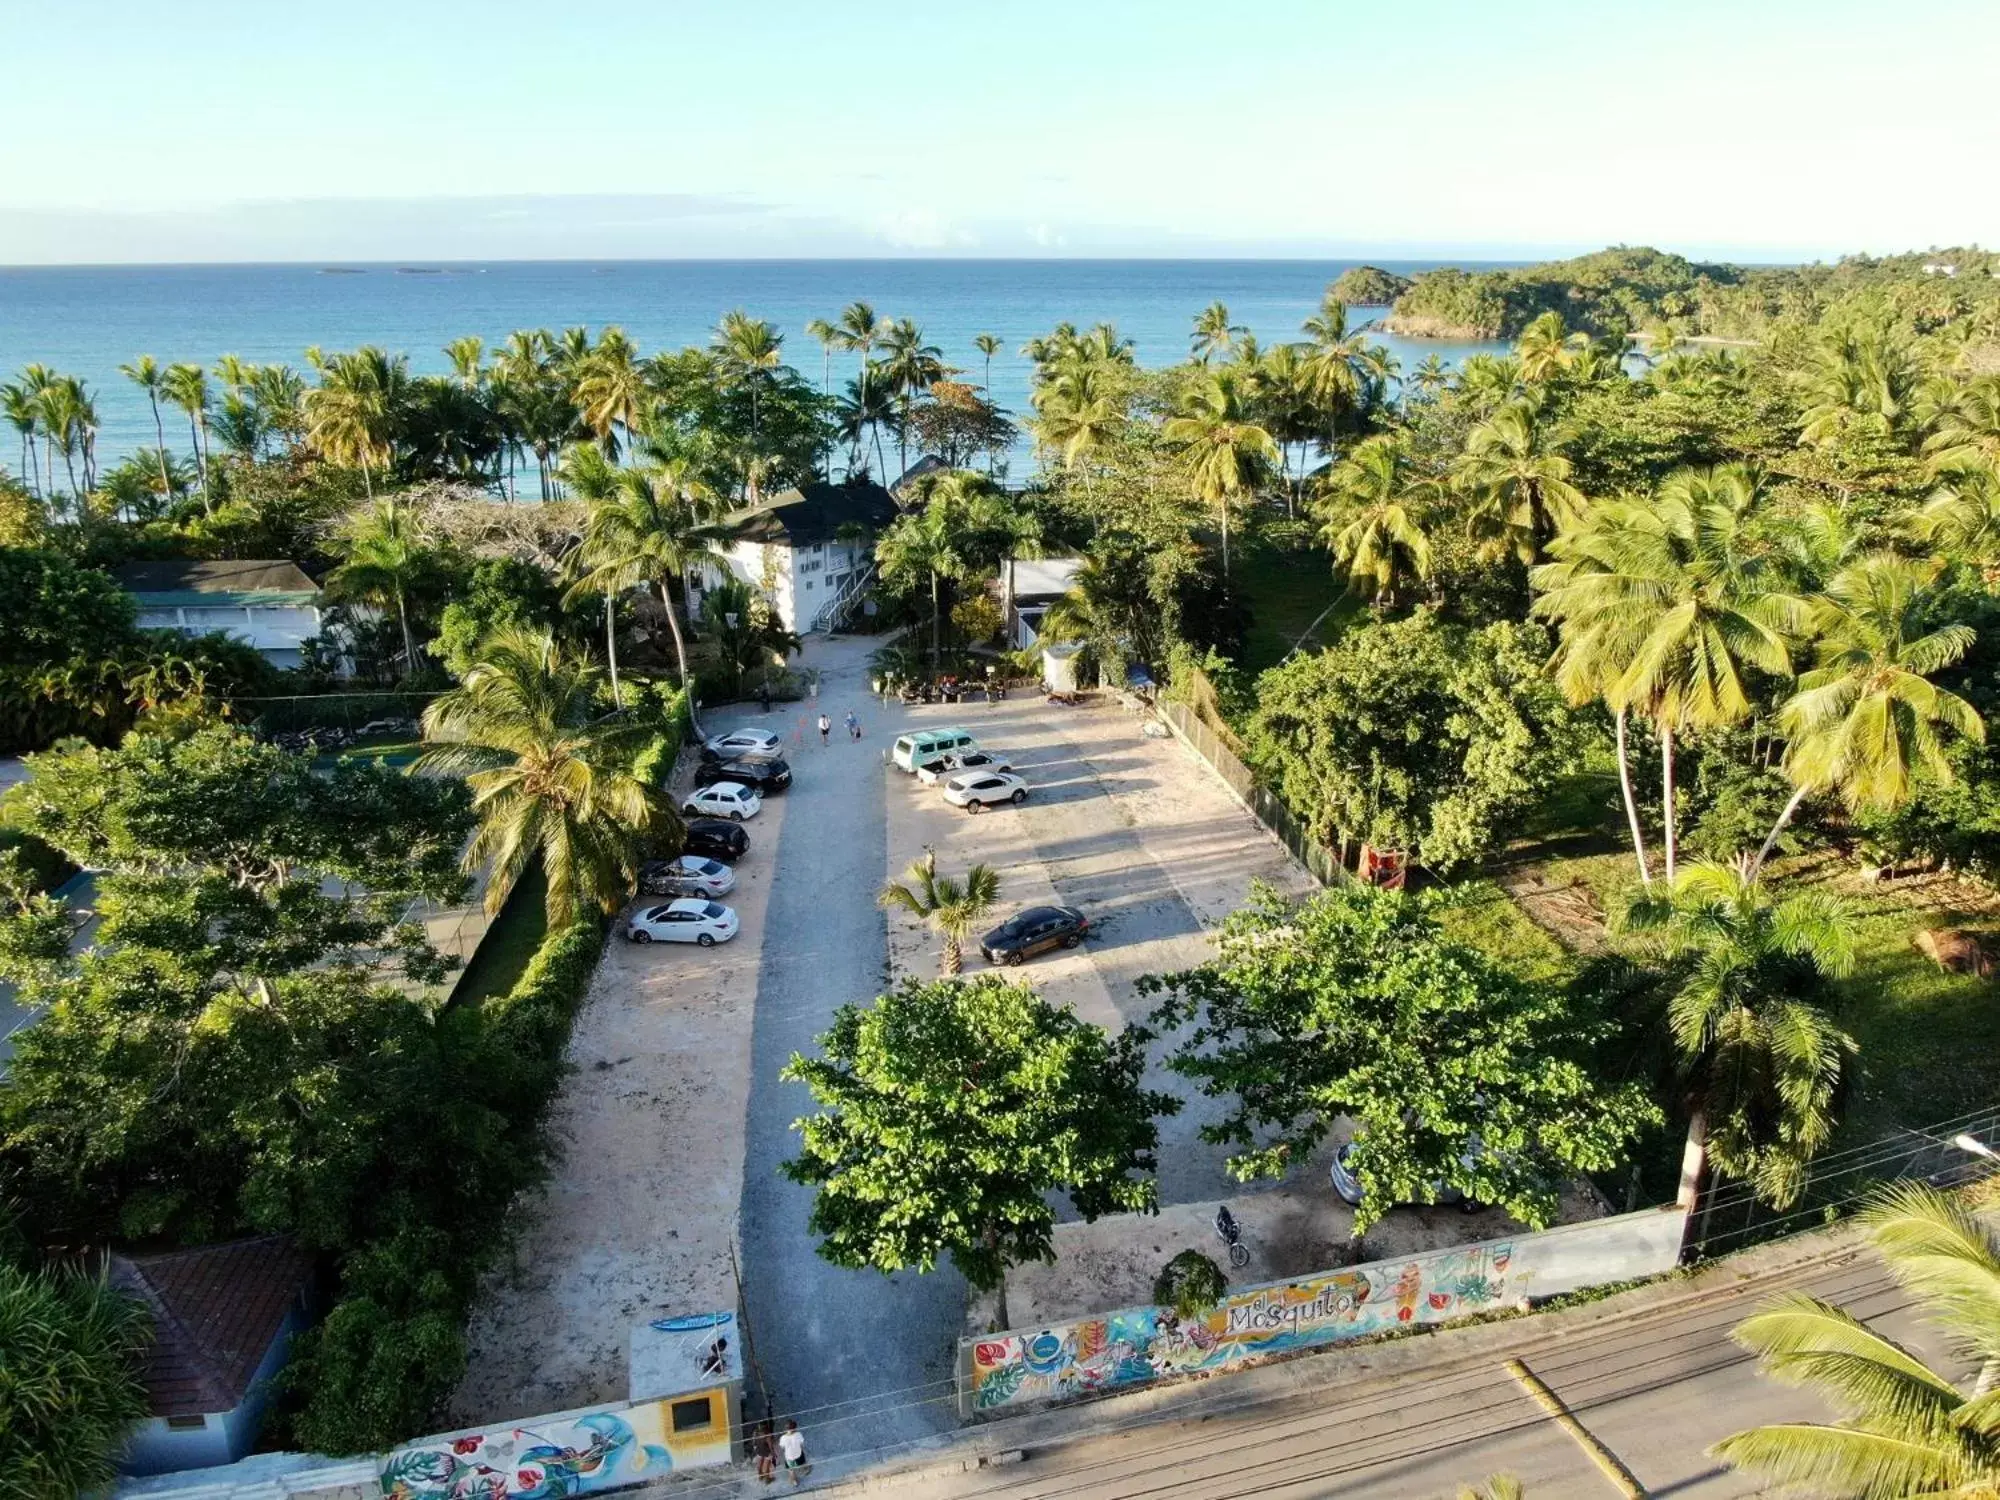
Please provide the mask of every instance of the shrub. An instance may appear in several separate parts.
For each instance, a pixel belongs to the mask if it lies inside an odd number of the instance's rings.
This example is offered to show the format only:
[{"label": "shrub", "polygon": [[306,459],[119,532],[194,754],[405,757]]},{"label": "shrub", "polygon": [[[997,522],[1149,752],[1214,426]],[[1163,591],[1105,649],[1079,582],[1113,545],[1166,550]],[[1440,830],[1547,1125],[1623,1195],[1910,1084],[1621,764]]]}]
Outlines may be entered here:
[{"label": "shrub", "polygon": [[115,1477],[114,1458],[130,1428],[147,1415],[147,1401],[138,1377],[139,1358],[149,1338],[149,1322],[141,1304],[111,1289],[102,1279],[63,1269],[35,1271],[0,1262],[0,1475],[0,1491],[19,1500],[61,1500],[106,1489]]},{"label": "shrub", "polygon": [[1212,1258],[1200,1251],[1190,1249],[1178,1253],[1167,1262],[1155,1280],[1152,1291],[1153,1300],[1158,1305],[1170,1308],[1177,1316],[1184,1318],[1196,1317],[1214,1307],[1227,1292],[1226,1275]]}]

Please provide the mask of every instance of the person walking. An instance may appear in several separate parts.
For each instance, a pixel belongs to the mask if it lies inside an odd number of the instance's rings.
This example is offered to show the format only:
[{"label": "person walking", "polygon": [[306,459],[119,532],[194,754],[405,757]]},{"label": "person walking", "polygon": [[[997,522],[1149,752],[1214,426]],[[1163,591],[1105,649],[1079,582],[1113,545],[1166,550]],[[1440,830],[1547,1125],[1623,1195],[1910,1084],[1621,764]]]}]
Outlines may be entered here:
[{"label": "person walking", "polygon": [[821,736],[823,748],[828,746],[831,726],[831,719],[823,712],[817,717],[817,727]]},{"label": "person walking", "polygon": [[845,713],[845,724],[852,741],[859,741],[862,737],[861,728],[854,711],[850,710]]},{"label": "person walking", "polygon": [[768,713],[771,705],[771,694],[769,685],[767,681],[759,684],[758,693],[761,712]]},{"label": "person walking", "polygon": [[795,1419],[788,1419],[785,1432],[779,1437],[778,1445],[787,1472],[796,1487],[802,1478],[811,1472],[811,1465],[806,1461],[805,1442]]},{"label": "person walking", "polygon": [[755,1459],[757,1476],[761,1483],[768,1485],[775,1483],[776,1463],[776,1454],[774,1442],[768,1422],[760,1422],[756,1428],[752,1442],[752,1452]]}]

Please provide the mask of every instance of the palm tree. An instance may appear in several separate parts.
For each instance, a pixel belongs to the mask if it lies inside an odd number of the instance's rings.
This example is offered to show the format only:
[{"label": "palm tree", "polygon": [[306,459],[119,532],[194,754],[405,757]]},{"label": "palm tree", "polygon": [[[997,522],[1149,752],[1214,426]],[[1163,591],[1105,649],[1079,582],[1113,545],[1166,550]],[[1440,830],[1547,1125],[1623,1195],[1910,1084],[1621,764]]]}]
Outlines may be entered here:
[{"label": "palm tree", "polygon": [[489,638],[459,687],[436,698],[422,715],[425,750],[414,769],[465,775],[480,825],[463,858],[468,871],[491,865],[484,906],[497,913],[521,875],[539,858],[546,878],[546,914],[551,929],[576,921],[587,908],[614,912],[634,888],[642,839],[673,820],[647,783],[632,773],[636,758],[656,731],[644,722],[600,715],[602,679],[596,666],[562,651],[548,633],[506,628]]},{"label": "palm tree", "polygon": [[941,582],[964,576],[968,566],[962,547],[963,536],[951,497],[934,490],[924,506],[899,516],[881,536],[876,545],[876,559],[885,583],[900,588],[924,578],[928,582],[932,616],[932,658],[934,671],[941,665]]},{"label": "palm tree", "polygon": [[[676,457],[638,470],[613,468],[594,447],[583,445],[574,450],[565,471],[574,492],[590,506],[584,534],[574,555],[579,573],[566,602],[583,595],[601,594],[609,601],[647,582],[657,587],[674,642],[680,677],[692,712],[694,697],[683,633],[669,582],[723,552],[722,534],[705,520],[714,495],[694,474],[690,461]],[[618,700],[614,621],[607,605],[607,644],[615,705]]]},{"label": "palm tree", "polygon": [[1456,466],[1455,481],[1476,503],[1470,522],[1475,535],[1483,537],[1488,555],[1499,556],[1511,551],[1525,563],[1534,563],[1548,537],[1580,520],[1587,499],[1571,482],[1572,464],[1554,449],[1528,403],[1517,401],[1504,406],[1471,430]]},{"label": "palm tree", "polygon": [[908,469],[907,449],[912,403],[915,395],[929,388],[950,373],[943,363],[940,349],[924,342],[921,328],[910,319],[898,319],[890,324],[883,338],[884,355],[881,372],[897,396],[899,408],[898,428],[899,466],[905,473]]},{"label": "palm tree", "polygon": [[1797,690],[1780,711],[1779,722],[1789,741],[1784,768],[1796,787],[1755,859],[1752,872],[1763,865],[1800,803],[1811,793],[1836,789],[1851,809],[1892,810],[1910,799],[1919,765],[1946,784],[1954,777],[1944,746],[1947,733],[1983,744],[1986,727],[1973,705],[1927,679],[1960,659],[1977,639],[1971,627],[1954,623],[1926,631],[1922,617],[1928,573],[1920,565],[1889,554],[1874,554],[1841,569],[1810,606],[1816,639],[1814,668],[1800,677]]},{"label": "palm tree", "polygon": [[1594,682],[1611,707],[1651,717],[1660,730],[1666,876],[1671,883],[1678,867],[1673,752],[1677,732],[1739,723],[1752,709],[1746,674],[1752,667],[1780,677],[1791,675],[1789,641],[1805,624],[1805,604],[1786,590],[1771,560],[1752,547],[1747,531],[1761,499],[1755,478],[1741,464],[1678,470],[1663,481],[1651,503],[1605,502],[1592,509],[1587,523],[1559,538],[1552,549],[1558,561],[1534,571],[1538,613],[1560,622],[1563,632],[1556,668],[1570,687]]},{"label": "palm tree", "polygon": [[1773,897],[1744,858],[1730,865],[1699,861],[1681,870],[1664,895],[1640,898],[1625,914],[1627,927],[1654,933],[1665,956],[1678,962],[1678,981],[1668,1007],[1668,1030],[1691,1081],[1708,1157],[1720,1172],[1750,1182],[1761,1199],[1781,1208],[1795,1202],[1804,1184],[1806,1165],[1831,1136],[1847,1063],[1857,1046],[1820,1008],[1826,982],[1851,972],[1856,940],[1848,913],[1828,892],[1809,890]]},{"label": "palm tree", "polygon": [[163,492],[172,493],[171,477],[168,473],[163,423],[160,408],[160,400],[163,390],[164,373],[153,356],[147,353],[134,361],[120,366],[120,373],[146,393],[155,422]]},{"label": "palm tree", "polygon": [[1278,461],[1277,446],[1268,431],[1247,419],[1239,384],[1233,372],[1214,372],[1193,390],[1181,412],[1162,425],[1163,439],[1184,449],[1190,478],[1198,499],[1217,508],[1220,515],[1224,580],[1228,578],[1228,519],[1230,506],[1253,490],[1265,467]]},{"label": "palm tree", "polygon": [[616,457],[619,451],[614,429],[624,427],[627,449],[633,447],[647,397],[646,383],[633,345],[620,328],[606,327],[594,348],[574,362],[574,400],[585,425],[590,428],[609,456]]},{"label": "palm tree", "polygon": [[1321,411],[1325,427],[1326,452],[1330,457],[1336,450],[1341,429],[1378,398],[1390,376],[1387,351],[1348,329],[1346,305],[1328,292],[1318,312],[1301,324],[1310,344],[1301,361],[1302,389]]},{"label": "palm tree", "polygon": [[403,355],[391,356],[377,346],[365,346],[353,352],[337,354],[320,360],[320,383],[303,396],[308,441],[332,462],[362,469],[365,493],[372,498],[372,470],[375,465],[387,466],[393,456],[394,427],[410,395],[407,361]]},{"label": "palm tree", "polygon": [[10,382],[0,387],[0,412],[19,435],[23,458],[22,473],[28,477],[32,492],[39,495],[42,490],[38,452],[34,440],[40,425],[40,410],[37,395],[24,382]]},{"label": "palm tree", "polygon": [[1092,482],[1088,459],[1122,430],[1128,420],[1122,385],[1102,364],[1066,361],[1058,372],[1038,387],[1031,398],[1038,413],[1031,425],[1040,442],[1061,452],[1065,468],[1073,471],[1083,462],[1086,487]]},{"label": "palm tree", "polygon": [[860,408],[868,410],[868,378],[871,366],[873,346],[882,338],[883,326],[872,306],[865,302],[855,301],[845,308],[837,321],[840,347],[859,356]]},{"label": "palm tree", "polygon": [[[760,389],[780,366],[783,335],[768,321],[752,318],[741,309],[725,313],[710,343],[729,378],[748,386],[752,402],[752,449],[759,442],[759,411]],[[753,480],[750,495],[756,496]]]},{"label": "palm tree", "polygon": [[1818,444],[1832,442],[1853,425],[1886,437],[1909,421],[1922,387],[1920,370],[1908,348],[1885,327],[1826,333],[1815,348],[1813,360],[1801,377],[1806,406],[1801,433],[1802,441]]},{"label": "palm tree", "polygon": [[1450,385],[1451,372],[1438,354],[1432,352],[1410,374],[1410,380],[1423,395],[1433,395]]},{"label": "palm tree", "polygon": [[428,564],[428,546],[415,514],[397,497],[389,494],[349,519],[337,544],[344,558],[328,579],[329,588],[337,595],[393,604],[402,634],[406,671],[414,671],[418,663],[408,616],[407,595]]},{"label": "palm tree", "polygon": [[1552,310],[1538,315],[1522,331],[1514,349],[1522,378],[1530,384],[1543,384],[1564,372],[1572,362],[1572,350],[1567,329],[1561,314]]},{"label": "palm tree", "polygon": [[82,423],[82,386],[73,376],[57,376],[42,385],[38,397],[45,440],[63,454],[72,499],[80,519],[85,509],[77,480],[74,462]]},{"label": "palm tree", "polygon": [[927,847],[924,854],[907,868],[903,883],[890,882],[881,890],[877,902],[886,909],[904,909],[930,925],[941,937],[940,973],[947,977],[958,975],[963,967],[962,944],[973,927],[991,910],[999,891],[999,875],[985,863],[972,865],[962,881],[938,874],[935,850]]},{"label": "palm tree", "polygon": [[1941,469],[1944,482],[1908,520],[1909,528],[1919,539],[1961,554],[1974,563],[1985,564],[2000,543],[2000,470],[1989,460],[1962,456]]},{"label": "palm tree", "polygon": [[981,392],[991,400],[990,388],[991,366],[994,355],[1003,347],[1003,341],[999,336],[989,333],[979,333],[972,341],[983,357],[985,366]]},{"label": "palm tree", "polygon": [[1925,1184],[1911,1182],[1889,1189],[1860,1215],[1891,1275],[1923,1304],[1956,1347],[1982,1363],[1982,1374],[1966,1392],[1921,1359],[1840,1308],[1797,1293],[1783,1296],[1736,1327],[1734,1339],[1759,1357],[1761,1370],[1779,1380],[1815,1390],[1843,1415],[1838,1424],[1790,1423],[1748,1429],[1720,1441],[1710,1452],[1734,1467],[1750,1470],[1787,1489],[1847,1500],[1887,1500],[1891,1497],[1982,1497],[2000,1493],[2000,1437],[1994,1434],[1992,1376],[2000,1354],[2000,1244],[1989,1225],[1957,1200]]},{"label": "palm tree", "polygon": [[488,374],[484,366],[484,340],[476,335],[468,335],[452,340],[443,349],[452,366],[454,374],[464,388],[474,391],[483,384]]},{"label": "palm tree", "polygon": [[1943,469],[1974,459],[1988,466],[2000,461],[2000,374],[1988,373],[1962,383],[1947,382],[1941,398],[1932,403],[1925,424],[1930,430],[1922,448],[1935,467]]},{"label": "palm tree", "polygon": [[1432,548],[1416,503],[1437,488],[1432,482],[1413,478],[1405,447],[1396,437],[1384,434],[1366,438],[1324,476],[1317,510],[1337,562],[1348,571],[1348,589],[1357,596],[1393,605],[1398,584],[1402,579],[1427,580],[1431,572]]},{"label": "palm tree", "polygon": [[1226,304],[1216,300],[1194,318],[1190,342],[1194,356],[1200,364],[1207,365],[1215,354],[1228,351],[1237,336],[1249,333],[1247,327],[1232,323]]},{"label": "palm tree", "polygon": [[212,510],[208,480],[207,417],[210,399],[205,373],[198,364],[177,363],[166,368],[161,383],[162,394],[189,417],[191,439],[205,510]]}]

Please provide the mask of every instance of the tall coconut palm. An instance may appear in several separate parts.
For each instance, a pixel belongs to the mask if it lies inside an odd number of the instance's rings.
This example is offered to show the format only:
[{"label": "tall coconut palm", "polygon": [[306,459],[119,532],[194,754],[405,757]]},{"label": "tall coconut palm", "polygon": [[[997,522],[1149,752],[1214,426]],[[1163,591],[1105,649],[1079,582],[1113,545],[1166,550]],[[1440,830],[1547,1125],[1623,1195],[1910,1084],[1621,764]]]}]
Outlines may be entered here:
[{"label": "tall coconut palm", "polygon": [[933,669],[941,665],[941,583],[963,577],[969,566],[964,547],[965,536],[959,512],[950,495],[934,491],[922,508],[903,513],[883,532],[876,546],[877,563],[884,581],[893,587],[906,587],[921,581],[927,583],[931,601]]},{"label": "tall coconut palm", "polygon": [[910,415],[914,398],[951,373],[944,364],[940,349],[924,342],[921,328],[910,319],[897,319],[888,326],[883,338],[882,374],[896,395],[899,409],[898,422],[899,467],[906,473],[908,469],[908,439],[910,431]]},{"label": "tall coconut palm", "polygon": [[1941,469],[1942,483],[1908,519],[1908,528],[1917,538],[1961,555],[1967,560],[1984,566],[2000,549],[2000,466],[1989,460],[1963,454]]},{"label": "tall coconut palm", "polygon": [[1363,440],[1325,474],[1316,508],[1337,563],[1348,571],[1348,589],[1356,596],[1394,605],[1398,585],[1405,580],[1422,581],[1431,577],[1432,548],[1422,517],[1423,504],[1435,494],[1436,484],[1414,475],[1404,445],[1394,436],[1383,434]]},{"label": "tall coconut palm", "polygon": [[1679,976],[1668,1009],[1668,1029],[1689,1079],[1711,1161],[1720,1172],[1750,1182],[1760,1198],[1782,1208],[1798,1200],[1809,1161],[1831,1138],[1848,1061],[1857,1047],[1821,1009],[1827,982],[1852,970],[1856,942],[1850,918],[1834,896],[1812,889],[1774,896],[1744,859],[1729,865],[1700,861],[1683,868],[1664,893],[1636,901],[1624,918],[1629,928],[1652,933]]},{"label": "tall coconut palm", "polygon": [[1346,305],[1329,292],[1323,299],[1320,309],[1301,324],[1310,344],[1301,359],[1302,389],[1320,410],[1328,457],[1336,451],[1341,433],[1378,397],[1391,375],[1387,352],[1348,327]]},{"label": "tall coconut palm", "polygon": [[488,639],[459,687],[436,698],[422,716],[425,747],[416,769],[465,775],[480,824],[464,858],[469,871],[491,865],[484,903],[489,913],[498,911],[523,873],[538,859],[546,876],[546,914],[551,929],[575,921],[588,909],[615,911],[636,882],[642,838],[673,823],[652,787],[632,773],[636,758],[655,731],[648,724],[601,715],[602,677],[595,665],[564,652],[549,635],[508,627]]},{"label": "tall coconut palm", "polygon": [[982,333],[975,336],[973,343],[984,358],[984,371],[982,383],[982,393],[990,400],[991,365],[994,356],[1003,346],[1003,341],[999,336],[989,333]]},{"label": "tall coconut palm", "polygon": [[1229,510],[1253,492],[1266,468],[1278,461],[1277,445],[1267,430],[1248,419],[1240,386],[1234,372],[1222,371],[1210,375],[1192,391],[1181,411],[1162,426],[1163,439],[1184,449],[1191,484],[1198,499],[1218,510],[1221,527],[1223,573],[1226,582],[1229,569]]},{"label": "tall coconut palm", "polygon": [[1454,472],[1457,485],[1475,502],[1469,523],[1491,557],[1512,553],[1526,563],[1534,562],[1550,537],[1579,520],[1587,501],[1571,480],[1573,468],[1569,460],[1556,451],[1549,435],[1527,402],[1516,401],[1502,407],[1470,431]]},{"label": "tall coconut palm", "polygon": [[83,420],[83,391],[80,383],[72,376],[57,376],[41,386],[38,398],[45,440],[62,454],[68,478],[71,498],[80,519],[84,513],[83,490],[78,485],[75,463]]},{"label": "tall coconut palm", "polygon": [[140,355],[135,361],[119,366],[120,373],[146,393],[156,426],[157,452],[159,457],[162,489],[163,493],[172,493],[172,481],[167,469],[167,458],[160,402],[163,391],[164,372],[152,354]]},{"label": "tall coconut palm", "polygon": [[1522,331],[1515,345],[1515,352],[1522,378],[1530,384],[1543,384],[1564,372],[1571,365],[1573,351],[1565,323],[1560,312],[1548,311],[1537,316]]},{"label": "tall coconut palm", "polygon": [[[680,677],[692,711],[694,696],[684,637],[670,583],[723,553],[722,533],[707,520],[713,496],[685,458],[670,459],[635,470],[612,468],[594,447],[574,449],[576,466],[567,470],[575,494],[590,504],[584,534],[574,555],[578,574],[569,596],[601,595],[610,600],[647,583],[656,587],[672,633]],[[615,665],[614,621],[607,613],[608,657]]]},{"label": "tall coconut palm", "polygon": [[749,388],[752,404],[752,444],[754,449],[760,440],[759,416],[761,392],[775,371],[781,367],[783,335],[768,321],[753,318],[740,309],[725,313],[712,338],[711,345],[728,378]]},{"label": "tall coconut palm", "polygon": [[1189,344],[1196,360],[1206,366],[1215,355],[1227,352],[1237,337],[1249,333],[1247,327],[1232,322],[1226,305],[1219,300],[1212,303],[1194,318]]},{"label": "tall coconut palm", "polygon": [[1661,736],[1663,828],[1667,879],[1672,882],[1677,868],[1674,761],[1677,734],[1740,722],[1752,711],[1747,675],[1752,667],[1780,677],[1791,675],[1790,641],[1805,625],[1805,605],[1789,591],[1773,560],[1753,547],[1748,531],[1761,499],[1754,475],[1738,464],[1679,470],[1663,481],[1651,503],[1609,502],[1594,508],[1587,524],[1565,534],[1553,548],[1557,562],[1534,572],[1538,613],[1560,622],[1574,680],[1598,680],[1608,704],[1652,718]]},{"label": "tall coconut palm", "polygon": [[1451,371],[1438,354],[1431,353],[1411,371],[1408,379],[1425,396],[1435,395],[1450,385]]},{"label": "tall coconut palm", "polygon": [[410,395],[407,361],[403,355],[392,356],[374,345],[321,358],[319,384],[303,395],[307,439],[324,456],[334,463],[361,468],[365,494],[373,498],[372,472],[391,463],[395,428]]},{"label": "tall coconut palm", "polygon": [[451,364],[454,375],[465,389],[476,390],[485,382],[488,373],[484,364],[485,349],[483,339],[477,335],[466,335],[453,340],[445,346],[443,351]]},{"label": "tall coconut palm", "polygon": [[1761,1371],[1785,1383],[1815,1390],[1842,1415],[1838,1424],[1786,1423],[1747,1429],[1723,1440],[1710,1451],[1732,1466],[1754,1472],[1788,1491],[1849,1500],[1894,1500],[1898,1497],[1981,1497],[2000,1494],[2000,1435],[1995,1434],[1992,1374],[2000,1360],[2000,1239],[1959,1201],[1923,1183],[1902,1183],[1887,1191],[1859,1216],[1892,1276],[1920,1302],[1954,1346],[1982,1364],[1982,1375],[1965,1391],[1919,1357],[1840,1308],[1795,1292],[1780,1298],[1736,1327],[1734,1339],[1759,1357]]},{"label": "tall coconut palm", "polygon": [[999,892],[999,874],[983,863],[973,865],[962,880],[938,874],[935,850],[927,847],[924,854],[907,868],[903,883],[890,882],[881,890],[877,902],[886,909],[903,909],[929,924],[940,937],[940,973],[946,977],[958,975],[963,967],[962,946],[970,931],[990,912]]},{"label": "tall coconut palm", "polygon": [[1952,623],[1928,630],[1923,618],[1930,570],[1887,553],[1861,559],[1835,574],[1811,605],[1816,662],[1779,713],[1779,725],[1789,740],[1784,765],[1795,789],[1753,863],[1760,868],[1806,795],[1835,790],[1851,809],[1890,810],[1909,801],[1920,766],[1943,783],[1954,779],[1945,744],[1951,735],[1983,743],[1986,729],[1974,706],[1927,679],[1960,659],[1977,639],[1970,626]]},{"label": "tall coconut palm", "polygon": [[1806,403],[1801,440],[1817,444],[1833,442],[1852,426],[1886,437],[1905,427],[1914,414],[1922,384],[1920,369],[1908,347],[1885,326],[1824,334],[1814,350],[1812,361],[1800,375]]},{"label": "tall coconut palm", "polygon": [[393,494],[373,502],[350,518],[335,542],[343,560],[327,580],[334,594],[394,607],[402,636],[406,671],[414,671],[418,663],[408,613],[408,594],[428,565],[430,549],[416,514]]},{"label": "tall coconut palm", "polygon": [[21,443],[23,475],[27,478],[33,493],[39,496],[43,492],[38,451],[35,442],[40,423],[40,411],[38,397],[24,382],[16,381],[0,386],[0,414],[16,431]]},{"label": "tall coconut palm", "polygon": [[607,327],[591,350],[573,360],[573,397],[583,422],[595,435],[607,454],[615,458],[621,449],[615,431],[624,428],[626,451],[634,446],[648,395],[644,376],[632,341],[618,327]]},{"label": "tall coconut palm", "polygon": [[1110,370],[1095,362],[1066,361],[1052,378],[1042,383],[1031,396],[1037,413],[1030,426],[1045,447],[1060,451],[1065,468],[1073,472],[1083,464],[1086,487],[1091,483],[1090,457],[1121,432],[1128,420],[1123,387]]},{"label": "tall coconut palm", "polygon": [[212,510],[208,472],[207,417],[211,399],[205,373],[201,366],[188,363],[177,363],[168,367],[162,377],[161,389],[164,396],[188,416],[191,440],[205,510]]},{"label": "tall coconut palm", "polygon": [[868,390],[873,348],[882,338],[884,326],[870,304],[857,300],[844,308],[837,322],[841,349],[857,354],[859,359],[860,407],[865,410],[869,407]]},{"label": "tall coconut palm", "polygon": [[1941,395],[1920,415],[1929,431],[1922,448],[1935,466],[1944,469],[1973,459],[1989,466],[2000,462],[2000,374],[1988,373],[1962,383],[1947,381]]}]

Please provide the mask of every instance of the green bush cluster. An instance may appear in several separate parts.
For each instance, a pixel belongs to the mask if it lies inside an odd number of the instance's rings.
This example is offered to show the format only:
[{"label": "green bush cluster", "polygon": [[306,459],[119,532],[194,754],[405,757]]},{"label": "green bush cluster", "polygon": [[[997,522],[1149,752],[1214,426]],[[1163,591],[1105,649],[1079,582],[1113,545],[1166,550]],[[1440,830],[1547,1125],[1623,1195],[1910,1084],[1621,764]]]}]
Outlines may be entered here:
[{"label": "green bush cluster", "polygon": [[[296,1403],[289,1437],[312,1451],[339,1453],[385,1448],[427,1429],[466,1368],[465,1328],[481,1273],[509,1240],[507,1206],[545,1170],[541,1122],[562,1075],[562,1058],[576,1011],[602,952],[605,928],[594,918],[549,934],[513,991],[474,1010],[447,1011],[438,1023],[452,1045],[453,1068],[438,1086],[447,1096],[460,1094],[483,1117],[478,1132],[449,1138],[434,1132],[398,1129],[398,1149],[382,1154],[392,1176],[380,1191],[401,1196],[402,1213],[384,1220],[381,1234],[350,1250],[340,1266],[340,1293],[321,1325],[303,1339],[285,1382]],[[426,1106],[456,1112],[449,1096]]]}]

